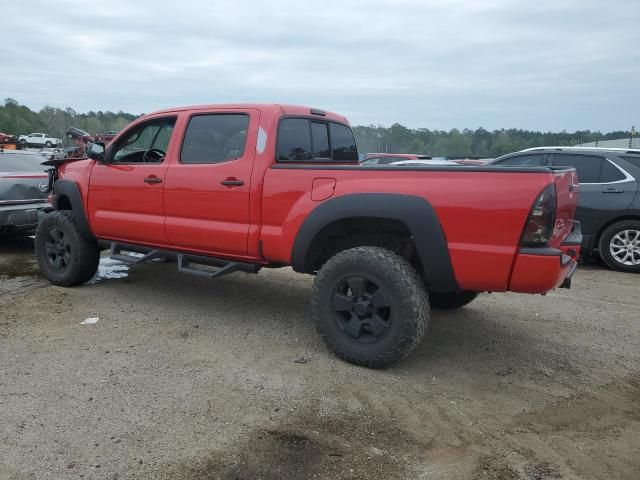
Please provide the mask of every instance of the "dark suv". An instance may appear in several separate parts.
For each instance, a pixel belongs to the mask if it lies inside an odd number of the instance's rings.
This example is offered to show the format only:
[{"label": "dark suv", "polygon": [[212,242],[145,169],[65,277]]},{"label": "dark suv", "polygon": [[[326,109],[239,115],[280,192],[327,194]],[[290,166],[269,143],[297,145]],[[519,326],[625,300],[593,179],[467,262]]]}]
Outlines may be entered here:
[{"label": "dark suv", "polygon": [[581,223],[583,236],[582,253],[586,255],[597,251],[606,264],[613,269],[630,272],[640,272],[640,195],[639,191],[640,167],[640,150],[566,147],[546,147],[525,150],[505,155],[494,160],[491,164],[506,166],[571,166],[576,168],[580,185],[579,201],[576,217]]}]

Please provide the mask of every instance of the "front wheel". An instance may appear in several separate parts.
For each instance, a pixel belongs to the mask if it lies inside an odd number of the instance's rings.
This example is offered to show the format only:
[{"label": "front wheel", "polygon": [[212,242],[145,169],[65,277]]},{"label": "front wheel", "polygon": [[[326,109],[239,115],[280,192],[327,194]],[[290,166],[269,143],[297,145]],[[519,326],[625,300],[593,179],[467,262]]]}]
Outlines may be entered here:
[{"label": "front wheel", "polygon": [[640,272],[640,221],[636,220],[622,220],[611,225],[602,233],[599,243],[599,253],[604,262],[612,269],[625,272]]},{"label": "front wheel", "polygon": [[377,247],[356,247],[339,253],[327,261],[320,270],[314,282],[312,298],[312,316],[317,330],[327,345],[338,357],[351,363],[372,368],[384,368],[407,356],[423,338],[429,320],[429,305],[426,291],[417,273],[407,261],[391,251]]},{"label": "front wheel", "polygon": [[459,292],[439,293],[429,292],[429,298],[431,307],[435,309],[452,310],[460,308],[468,304],[478,297],[479,292],[469,291],[463,291]]},{"label": "front wheel", "polygon": [[47,148],[51,148],[52,147],[52,143],[49,141],[48,140],[45,144],[46,149]]},{"label": "front wheel", "polygon": [[100,256],[100,250],[97,242],[89,241],[82,237],[71,211],[55,211],[46,215],[37,227],[35,242],[36,255],[41,272],[51,283],[61,286],[75,286],[86,282],[91,279],[97,270]]}]

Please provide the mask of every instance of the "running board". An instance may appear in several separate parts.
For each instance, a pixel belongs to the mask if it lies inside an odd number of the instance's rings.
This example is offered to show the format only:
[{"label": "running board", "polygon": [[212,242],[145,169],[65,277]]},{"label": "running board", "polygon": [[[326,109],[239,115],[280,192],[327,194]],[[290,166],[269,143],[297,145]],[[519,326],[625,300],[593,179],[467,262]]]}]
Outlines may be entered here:
[{"label": "running board", "polygon": [[196,265],[203,265],[212,266],[203,263],[199,263],[197,258],[189,257],[183,254],[177,254],[178,272],[211,279],[213,279],[228,274],[240,271],[247,273],[257,273],[260,268],[259,265],[240,262],[229,261],[222,263],[214,270],[206,270],[192,266],[192,263]]},{"label": "running board", "polygon": [[[131,245],[126,245],[115,242],[110,242],[110,258],[124,263],[130,265],[142,264],[158,258],[171,258],[177,260],[178,268],[178,272],[211,279],[235,272],[256,273],[261,269],[261,265],[202,256],[186,254],[170,251],[152,249]],[[208,269],[198,268],[198,265],[216,268],[214,270]],[[138,253],[141,255],[134,255],[131,253]]]},{"label": "running board", "polygon": [[120,261],[129,265],[141,264],[163,256],[158,250],[151,250],[144,254],[140,256],[122,253],[122,246],[115,242],[111,242],[110,253],[110,258],[116,260]]}]

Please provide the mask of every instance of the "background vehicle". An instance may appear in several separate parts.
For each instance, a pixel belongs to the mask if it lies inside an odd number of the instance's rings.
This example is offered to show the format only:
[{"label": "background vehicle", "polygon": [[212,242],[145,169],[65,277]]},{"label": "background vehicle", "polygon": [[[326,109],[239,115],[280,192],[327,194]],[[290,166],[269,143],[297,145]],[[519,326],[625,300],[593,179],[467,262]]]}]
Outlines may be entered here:
[{"label": "background vehicle", "polygon": [[389,165],[394,165],[403,167],[420,166],[424,166],[445,165],[452,166],[459,165],[456,163],[451,161],[439,159],[431,159],[427,160],[419,159],[414,160],[408,160],[394,161]]},{"label": "background vehicle", "polygon": [[38,212],[49,206],[47,198],[48,176],[45,172],[45,168],[41,164],[45,159],[40,153],[10,150],[11,151],[0,151],[0,236],[15,235],[27,235],[32,233],[38,224]]},{"label": "background vehicle", "polygon": [[62,141],[57,138],[51,137],[47,134],[41,133],[32,133],[28,135],[21,135],[18,140],[21,144],[25,146],[36,147],[57,147],[62,145]]},{"label": "background vehicle", "polygon": [[0,144],[9,143],[13,143],[17,142],[17,138],[13,135],[7,134],[0,132]]},{"label": "background vehicle", "polygon": [[623,271],[640,272],[640,194],[638,190],[640,175],[640,150],[567,147],[549,147],[530,149],[506,155],[495,160],[492,164],[504,166],[571,166],[577,170],[580,191],[576,218],[581,222],[583,235],[582,254],[597,252],[606,264],[613,269]]},{"label": "background vehicle", "polygon": [[107,144],[117,135],[117,131],[109,131],[100,134],[96,134],[95,139],[96,142]]},{"label": "background vehicle", "polygon": [[389,164],[405,160],[427,160],[433,158],[427,155],[409,154],[380,153],[367,153],[361,163],[366,165],[377,164],[383,165],[384,164]]},{"label": "background vehicle", "polygon": [[66,136],[74,141],[73,147],[65,149],[65,155],[71,158],[86,158],[86,149],[90,144],[94,142],[94,138],[87,132],[81,129],[74,127],[69,127],[66,131]]},{"label": "background vehicle", "polygon": [[[316,275],[312,298],[312,315],[316,328],[330,349],[347,361],[371,367],[385,367],[409,354],[423,337],[429,319],[429,306],[450,309],[465,306],[482,291],[542,293],[557,287],[568,287],[575,268],[581,237],[573,218],[576,202],[574,169],[484,167],[435,165],[400,168],[394,165],[360,165],[354,136],[344,116],[306,107],[272,105],[216,105],[165,110],[136,119],[105,148],[94,142],[89,149],[89,160],[51,160],[55,211],[46,216],[39,225],[35,243],[40,270],[54,285],[73,286],[89,280],[97,271],[101,241],[110,243],[113,258],[136,264],[160,257],[176,258],[179,271],[212,279],[236,271],[256,273],[263,267],[292,266],[295,271]],[[144,252],[143,257],[127,255],[126,251]]]}]

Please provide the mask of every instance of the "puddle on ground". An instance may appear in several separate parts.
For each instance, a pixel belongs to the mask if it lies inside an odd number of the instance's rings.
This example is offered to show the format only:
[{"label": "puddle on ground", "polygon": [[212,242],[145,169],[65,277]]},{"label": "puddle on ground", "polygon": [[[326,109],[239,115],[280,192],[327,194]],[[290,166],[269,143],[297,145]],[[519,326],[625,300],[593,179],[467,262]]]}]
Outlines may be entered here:
[{"label": "puddle on ground", "polygon": [[39,271],[36,259],[34,255],[34,247],[32,238],[0,238],[0,276],[12,278],[23,277],[34,277],[39,276]]},{"label": "puddle on ground", "polygon": [[129,266],[120,261],[112,259],[109,257],[101,257],[97,271],[93,278],[86,283],[89,284],[95,284],[110,279],[116,279],[128,277]]}]

